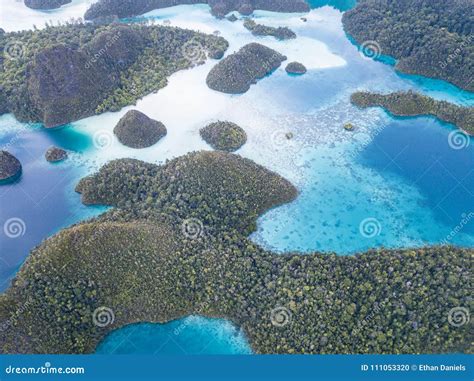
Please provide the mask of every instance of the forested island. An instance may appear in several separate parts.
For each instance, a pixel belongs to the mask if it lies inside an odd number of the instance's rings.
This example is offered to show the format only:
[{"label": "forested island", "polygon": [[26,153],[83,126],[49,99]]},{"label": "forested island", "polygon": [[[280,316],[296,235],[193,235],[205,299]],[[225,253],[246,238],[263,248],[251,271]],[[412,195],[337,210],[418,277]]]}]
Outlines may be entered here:
[{"label": "forested island", "polygon": [[22,170],[22,166],[19,160],[9,152],[4,150],[0,150],[0,185],[3,184],[8,183],[16,179],[21,176]]},{"label": "forested island", "polygon": [[250,31],[253,35],[258,36],[272,36],[280,40],[293,39],[297,37],[295,33],[291,29],[287,27],[271,27],[256,23],[253,19],[246,19],[244,22],[244,27]]},{"label": "forested island", "polygon": [[218,17],[223,17],[234,10],[244,15],[249,15],[255,10],[263,10],[279,12],[307,12],[311,9],[305,0],[136,0],[132,1],[128,0],[100,0],[96,3],[92,4],[85,14],[85,19],[88,20],[114,18],[124,18],[136,16],[152,11],[152,10],[185,4],[209,4],[212,14]]},{"label": "forested island", "polygon": [[[0,71],[0,82],[3,86],[0,90],[0,110],[12,112],[20,122],[43,122],[46,128],[60,126],[79,119],[107,111],[116,111],[127,105],[135,104],[138,99],[167,85],[167,77],[176,71],[189,68],[200,63],[208,57],[221,58],[228,46],[227,40],[220,37],[177,28],[150,25],[145,23],[96,25],[91,23],[49,27],[41,30],[25,31],[0,34],[0,49],[12,42],[22,46],[21,55],[13,59],[4,54],[3,61],[3,71]],[[197,62],[182,48],[188,44],[199,47],[201,59]]]},{"label": "forested island", "polygon": [[445,122],[453,124],[470,135],[474,135],[474,107],[464,107],[455,105],[445,101],[439,101],[424,95],[409,91],[410,92],[399,92],[387,94],[379,94],[367,92],[358,92],[351,95],[351,102],[359,107],[382,107],[395,116],[433,116]]},{"label": "forested island", "polygon": [[234,123],[226,121],[218,121],[210,124],[200,130],[201,137],[213,148],[219,150],[230,152],[234,152],[243,146],[247,140],[247,135],[241,127]]},{"label": "forested island", "polygon": [[[77,187],[86,205],[108,205],[114,208],[99,217],[64,230],[46,241],[33,251],[8,290],[0,296],[0,350],[4,353],[90,353],[110,331],[128,324],[142,321],[163,323],[192,314],[227,318],[243,328],[255,353],[469,353],[472,349],[472,335],[469,324],[454,326],[449,323],[451,309],[458,306],[473,307],[469,282],[473,250],[446,246],[399,250],[376,250],[353,256],[338,256],[334,254],[274,254],[254,244],[246,237],[256,229],[256,218],[268,209],[296,199],[297,191],[288,181],[247,159],[225,152],[197,152],[175,159],[161,166],[130,159],[115,160],[107,164],[96,174],[82,180]],[[114,319],[103,325],[94,320],[95,312],[105,307],[113,312]]]},{"label": "forested island", "polygon": [[416,74],[448,81],[465,90],[474,91],[474,81],[472,75],[474,71],[474,2],[470,0],[430,0],[394,1],[360,0],[354,9],[344,13],[343,22],[345,30],[360,44],[370,41],[377,43],[382,50],[376,54],[389,55],[397,59],[396,69],[402,72],[410,74]]},{"label": "forested island", "polygon": [[42,9],[40,10],[54,9],[58,8],[64,5],[72,2],[72,0],[24,0],[24,4],[28,7],[34,9]]},{"label": "forested island", "polygon": [[274,50],[258,43],[250,43],[241,48],[239,51],[228,56],[217,64],[209,73],[206,80],[207,84],[211,89],[222,92],[232,94],[244,93],[248,91],[251,85],[276,70],[287,57],[282,55]]},{"label": "forested island", "polygon": [[130,110],[122,117],[114,129],[114,133],[121,143],[131,148],[140,149],[149,147],[155,144],[167,134],[167,129],[161,122],[154,120],[137,110]]}]

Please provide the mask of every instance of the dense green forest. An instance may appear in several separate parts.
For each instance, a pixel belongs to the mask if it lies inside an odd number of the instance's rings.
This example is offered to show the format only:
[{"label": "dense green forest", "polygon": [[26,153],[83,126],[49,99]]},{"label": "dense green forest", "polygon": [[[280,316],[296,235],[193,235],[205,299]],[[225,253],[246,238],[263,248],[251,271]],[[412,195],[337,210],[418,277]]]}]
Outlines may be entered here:
[{"label": "dense green forest", "polygon": [[233,152],[237,150],[245,144],[247,140],[247,134],[241,127],[234,123],[226,121],[218,121],[210,124],[200,130],[200,135],[209,145],[215,149],[229,152]]},{"label": "dense green forest", "polygon": [[374,0],[360,0],[355,8],[343,14],[343,22],[345,30],[360,44],[371,42],[374,47],[380,46],[380,51],[375,53],[393,56],[397,59],[396,69],[408,74],[416,74],[448,81],[463,89],[474,92],[474,2],[470,0],[390,0],[386,1]]},{"label": "dense green forest", "polygon": [[271,27],[256,23],[253,19],[246,19],[244,22],[244,27],[250,31],[251,31],[253,35],[258,36],[272,36],[278,39],[282,40],[289,39],[293,39],[297,37],[293,31],[287,27]]},{"label": "dense green forest", "polygon": [[[297,194],[296,189],[284,179],[247,159],[223,152],[198,152],[176,159],[161,167],[131,159],[112,161],[96,174],[82,180],[77,188],[86,204],[105,204],[115,207],[98,218],[62,231],[33,251],[6,293],[0,296],[0,350],[4,353],[89,353],[112,330],[127,324],[143,321],[165,322],[191,314],[228,318],[243,328],[256,353],[419,353],[473,352],[473,333],[462,312],[472,310],[472,258],[474,250],[446,246],[399,250],[376,250],[353,256],[338,256],[334,254],[274,254],[259,247],[246,238],[256,227],[256,218],[268,209],[293,200]],[[105,308],[114,315],[106,325],[96,323],[95,314]]]},{"label": "dense green forest", "polygon": [[306,12],[310,10],[308,3],[304,0],[99,0],[88,9],[85,15],[85,19],[89,20],[113,18],[124,18],[136,16],[149,12],[153,10],[183,4],[208,4],[213,14],[218,17],[223,17],[233,11],[237,11],[245,15],[249,15],[255,10],[263,10],[279,12]]},{"label": "dense green forest", "polygon": [[47,127],[54,127],[98,113],[118,110],[127,105],[135,104],[138,99],[167,85],[167,77],[178,70],[185,69],[204,62],[208,57],[220,59],[229,45],[223,38],[182,29],[152,25],[148,23],[96,25],[92,24],[71,23],[63,26],[50,26],[41,30],[25,31],[0,34],[0,47],[3,52],[0,79],[2,86],[0,90],[0,110],[13,112],[19,121],[30,122],[42,121]]},{"label": "dense green forest", "polygon": [[360,107],[382,107],[395,116],[422,116],[431,115],[445,122],[453,124],[468,133],[474,135],[474,107],[464,107],[455,105],[445,101],[439,101],[424,95],[409,91],[410,92],[399,92],[387,94],[379,94],[367,92],[358,92],[351,95],[351,102]]}]

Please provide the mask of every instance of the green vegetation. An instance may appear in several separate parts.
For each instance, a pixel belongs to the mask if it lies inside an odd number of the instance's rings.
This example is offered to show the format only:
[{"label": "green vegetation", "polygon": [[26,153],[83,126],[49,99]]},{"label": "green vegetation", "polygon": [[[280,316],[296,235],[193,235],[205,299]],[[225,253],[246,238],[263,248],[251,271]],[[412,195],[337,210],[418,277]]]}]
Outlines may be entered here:
[{"label": "green vegetation", "polygon": [[[297,191],[286,180],[246,159],[223,152],[199,152],[176,159],[161,167],[131,159],[118,160],[108,164],[95,175],[82,180],[77,188],[86,204],[106,204],[115,208],[96,219],[64,230],[35,249],[17,275],[12,285],[0,298],[0,350],[4,353],[89,353],[112,330],[127,324],[143,321],[165,322],[191,314],[228,318],[243,328],[256,353],[421,353],[472,352],[473,333],[468,324],[455,326],[449,323],[453,308],[472,310],[472,258],[474,250],[444,246],[409,250],[378,250],[354,256],[337,256],[333,254],[272,254],[245,238],[254,230],[256,217],[270,208],[295,199]],[[97,313],[110,308],[107,320],[97,319]]]},{"label": "green vegetation", "polygon": [[59,162],[65,160],[68,156],[67,152],[64,150],[58,147],[53,146],[48,149],[45,154],[45,157],[48,162]]},{"label": "green vegetation", "polygon": [[297,37],[293,31],[287,27],[274,27],[266,26],[261,24],[257,24],[254,20],[250,19],[246,19],[244,22],[244,27],[250,31],[251,31],[253,35],[258,36],[272,36],[280,40],[293,39]]},{"label": "green vegetation", "polygon": [[128,0],[100,0],[96,3],[92,4],[85,14],[85,19],[88,20],[114,18],[114,17],[123,18],[138,16],[153,10],[183,4],[209,4],[212,14],[218,17],[223,17],[233,11],[237,11],[244,15],[250,15],[255,9],[279,12],[306,12],[310,10],[309,6],[305,0],[204,0],[136,0],[132,1]]},{"label": "green vegetation", "polygon": [[200,134],[203,139],[216,150],[220,150],[230,152],[236,151],[244,145],[247,140],[247,135],[243,129],[235,123],[223,121],[218,121],[220,122],[212,123],[200,130]]},{"label": "green vegetation", "polygon": [[130,110],[122,117],[114,129],[114,133],[118,138],[121,143],[129,147],[138,149],[150,147],[156,143],[167,134],[166,128],[162,123],[152,119],[137,110]]},{"label": "green vegetation", "polygon": [[25,5],[30,8],[35,9],[40,9],[44,10],[49,9],[53,9],[61,7],[61,6],[72,2],[72,0],[24,0]]},{"label": "green vegetation", "polygon": [[[0,110],[9,110],[22,122],[42,121],[46,127],[54,127],[98,113],[118,110],[127,105],[134,104],[138,99],[167,85],[167,77],[176,71],[188,68],[205,61],[208,55],[212,57],[220,57],[229,45],[223,38],[182,29],[144,24],[122,24],[99,25],[85,24],[73,24],[36,30],[0,34],[0,48],[3,52],[3,69],[0,73],[2,88],[0,92]],[[17,47],[15,57],[8,54],[12,44]]]},{"label": "green vegetation", "polygon": [[298,75],[302,75],[306,73],[307,72],[307,68],[302,64],[298,62],[292,62],[288,64],[285,69],[287,73],[292,74]]},{"label": "green vegetation", "polygon": [[8,152],[0,149],[0,184],[6,183],[11,181],[17,178],[21,175],[22,170],[22,166],[19,160],[14,156]]},{"label": "green vegetation", "polygon": [[465,107],[459,106],[443,101],[437,101],[430,97],[409,91],[410,92],[398,92],[385,95],[366,92],[358,92],[351,95],[351,102],[359,107],[382,107],[395,116],[414,116],[431,115],[445,122],[453,124],[464,131],[469,134],[474,134],[474,107]]},{"label": "green vegetation", "polygon": [[250,43],[241,48],[239,51],[228,56],[216,65],[209,73],[206,80],[207,84],[211,89],[222,92],[232,94],[244,93],[248,91],[251,85],[277,69],[286,58],[286,57],[275,51],[263,45],[256,43]]},{"label": "green vegetation", "polygon": [[382,54],[393,56],[397,59],[396,69],[409,74],[416,74],[446,80],[465,90],[474,91],[474,83],[472,73],[474,73],[474,3],[470,0],[429,0],[395,1],[359,0],[355,8],[343,14],[343,23],[346,30],[360,45],[374,40],[380,47]]}]

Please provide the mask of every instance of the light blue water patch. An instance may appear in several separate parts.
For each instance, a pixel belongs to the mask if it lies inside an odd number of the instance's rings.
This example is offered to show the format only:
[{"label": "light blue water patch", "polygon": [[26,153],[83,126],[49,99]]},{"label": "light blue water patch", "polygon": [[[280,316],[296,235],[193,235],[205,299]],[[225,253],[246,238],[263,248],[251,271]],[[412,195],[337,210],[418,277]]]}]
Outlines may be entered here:
[{"label": "light blue water patch", "polygon": [[309,0],[308,2],[311,8],[317,8],[322,7],[327,5],[335,8],[340,10],[341,11],[346,11],[352,8],[356,5],[357,1],[358,0]]},{"label": "light blue water patch", "polygon": [[111,333],[101,342],[96,351],[99,354],[142,354],[175,355],[224,354],[251,354],[252,352],[243,332],[227,321],[222,319],[213,319],[196,316],[191,316],[165,324],[157,324],[145,323],[129,325]]}]

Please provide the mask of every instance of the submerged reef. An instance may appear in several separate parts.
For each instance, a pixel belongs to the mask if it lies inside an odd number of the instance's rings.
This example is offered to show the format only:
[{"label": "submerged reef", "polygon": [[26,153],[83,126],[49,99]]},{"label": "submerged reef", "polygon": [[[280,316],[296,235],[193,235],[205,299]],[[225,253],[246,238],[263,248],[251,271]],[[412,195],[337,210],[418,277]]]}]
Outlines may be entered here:
[{"label": "submerged reef", "polygon": [[464,131],[469,134],[474,135],[474,107],[464,107],[455,105],[445,101],[438,101],[430,97],[410,91],[408,92],[399,92],[387,94],[379,94],[367,92],[358,92],[351,95],[351,102],[359,107],[365,108],[378,106],[383,108],[393,115],[398,116],[416,116],[431,115],[445,122],[453,124]]},{"label": "submerged reef", "polygon": [[151,119],[146,115],[136,110],[130,110],[122,117],[114,129],[114,133],[118,138],[121,143],[129,147],[138,149],[150,147],[156,143],[167,134],[166,127],[161,122]]},{"label": "submerged reef", "polygon": [[212,14],[218,17],[223,17],[234,10],[244,15],[249,15],[255,10],[264,10],[278,12],[307,12],[311,9],[305,0],[136,0],[132,1],[128,0],[100,0],[96,3],[92,4],[84,16],[86,20],[100,19],[113,17],[124,18],[136,16],[152,11],[152,10],[185,4],[209,4]]},{"label": "submerged reef", "polygon": [[200,134],[203,139],[215,149],[230,152],[234,152],[243,146],[247,140],[247,135],[243,129],[235,123],[224,121],[220,121],[215,123],[212,123],[200,130]]},{"label": "submerged reef", "polygon": [[[114,23],[105,25],[75,24],[47,28],[39,30],[0,34],[0,49],[13,43],[21,48],[13,53],[4,53],[3,69],[0,73],[2,88],[0,92],[0,112],[12,112],[20,122],[41,122],[47,127],[54,127],[106,111],[116,111],[127,105],[135,104],[138,99],[165,86],[170,75],[176,71],[189,68],[205,61],[207,57],[218,57],[223,55],[229,44],[223,38],[182,29],[135,23],[131,25]],[[194,53],[195,46],[199,47],[199,60]]]},{"label": "submerged reef", "polygon": [[114,208],[99,217],[64,230],[44,242],[33,251],[18,273],[11,286],[0,298],[0,352],[5,353],[90,353],[109,332],[125,325],[140,322],[166,322],[192,314],[229,319],[243,328],[255,353],[472,353],[472,334],[469,324],[462,324],[458,315],[472,308],[471,288],[473,250],[446,246],[399,250],[376,250],[352,256],[316,253],[304,256],[297,253],[275,254],[263,249],[247,238],[256,228],[256,218],[269,209],[295,199],[297,191],[288,181],[247,159],[220,151],[191,153],[160,166],[130,159],[111,161],[95,174],[81,180],[77,187],[86,205],[108,205]]},{"label": "submerged reef", "polygon": [[470,91],[474,91],[474,82],[472,74],[474,70],[474,23],[472,18],[474,14],[474,2],[470,0],[421,0],[399,1],[359,0],[354,8],[343,14],[343,22],[344,28],[356,41],[364,52],[375,58],[383,54],[391,56],[398,60],[395,67],[399,71],[409,74],[416,74],[448,81],[461,88]]},{"label": "submerged reef", "polygon": [[286,57],[272,49],[257,43],[251,43],[242,47],[239,51],[228,56],[218,63],[209,73],[206,80],[208,86],[212,89],[221,92],[232,94],[244,93],[248,91],[251,85],[256,83],[260,79],[271,73],[279,67]]},{"label": "submerged reef", "polygon": [[297,37],[293,31],[287,27],[274,27],[266,26],[261,24],[257,24],[254,20],[250,19],[246,19],[244,22],[244,27],[250,31],[251,31],[253,35],[258,36],[272,36],[280,40],[293,39]]},{"label": "submerged reef", "polygon": [[14,156],[8,152],[0,149],[0,184],[10,182],[17,178],[21,175],[22,171],[22,166],[19,160]]}]

